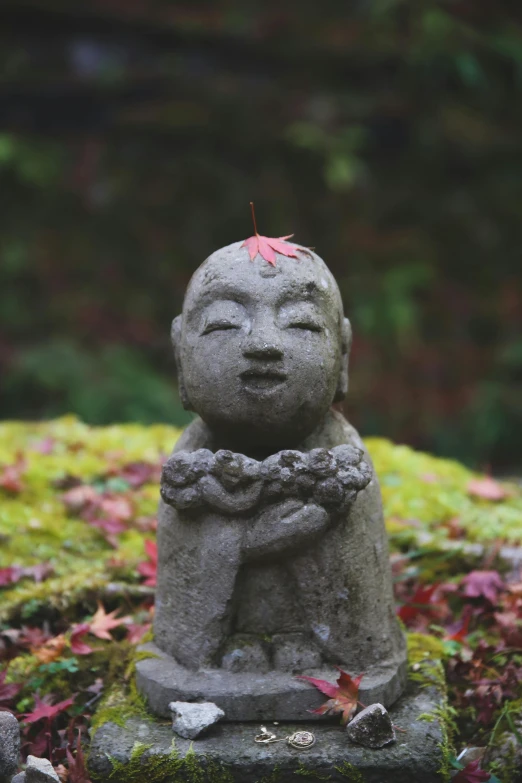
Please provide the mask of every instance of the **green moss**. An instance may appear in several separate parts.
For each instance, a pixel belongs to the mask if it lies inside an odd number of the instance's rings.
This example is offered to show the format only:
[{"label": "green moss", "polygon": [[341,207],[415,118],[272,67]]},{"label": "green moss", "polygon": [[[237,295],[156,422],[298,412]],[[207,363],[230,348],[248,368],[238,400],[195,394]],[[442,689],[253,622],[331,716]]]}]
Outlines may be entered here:
[{"label": "green moss", "polygon": [[485,542],[501,539],[516,542],[521,541],[520,522],[522,510],[522,490],[514,484],[508,486],[509,496],[502,502],[494,503],[468,495],[467,485],[476,475],[457,462],[438,458],[380,438],[368,438],[366,443],[380,480],[387,526],[392,542],[400,546],[412,543],[416,537],[415,529],[411,525],[410,520],[415,519],[420,525],[424,544],[428,544],[427,533],[431,535],[434,544],[448,538],[443,524],[454,517],[459,517],[459,525],[465,529],[467,541]]},{"label": "green moss", "polygon": [[442,641],[434,636],[419,633],[407,632],[408,660],[410,666],[421,663],[427,659],[442,659],[444,652]]},{"label": "green moss", "polygon": [[[487,765],[488,771],[494,775],[501,777],[502,783],[518,783],[520,780],[520,757],[517,753],[515,745],[511,743],[503,745],[502,757]],[[498,744],[502,745],[502,741]]]},{"label": "green moss", "polygon": [[442,740],[439,746],[442,758],[439,773],[441,781],[449,781],[451,768],[450,759],[453,754],[453,738],[456,734],[455,711],[448,703],[445,675],[442,660],[444,650],[442,642],[435,637],[418,633],[407,633],[409,677],[423,687],[435,687],[440,695],[440,705],[430,712],[419,715],[419,720],[425,721],[429,723],[438,722],[441,728]]},{"label": "green moss", "polygon": [[181,758],[173,739],[170,751],[167,755],[154,753],[152,745],[135,742],[130,758],[127,762],[120,762],[111,756],[112,769],[106,780],[116,783],[176,783],[233,783],[233,777],[228,769],[210,759],[198,756],[191,746],[185,757]]},{"label": "green moss", "polygon": [[117,658],[113,670],[109,667],[107,680],[114,683],[100,704],[92,719],[91,737],[95,734],[98,729],[107,722],[111,722],[123,727],[129,718],[133,717],[146,718],[150,717],[145,699],[137,689],[135,679],[135,666],[137,661],[159,656],[143,651],[138,652],[131,645],[127,645],[126,655],[123,650]]},{"label": "green moss", "polygon": [[497,774],[501,777],[502,783],[517,783],[520,779],[520,771],[521,745],[513,731],[512,726],[514,725],[520,734],[520,717],[522,709],[522,699],[516,699],[505,703],[498,716],[489,741],[485,759],[495,759],[484,766],[493,774]]},{"label": "green moss", "polygon": [[276,765],[270,774],[264,776],[256,781],[256,783],[279,783],[281,777],[278,764]]},{"label": "green moss", "polygon": [[[150,752],[152,746],[136,742],[128,762],[123,763],[111,758],[112,768],[107,780],[117,783],[142,783],[146,781],[150,783],[173,783],[182,779],[180,774],[185,762],[180,758],[173,739],[170,753],[166,755],[155,754]],[[193,783],[199,783],[196,778]]]},{"label": "green moss", "polygon": [[353,765],[347,762],[343,762],[341,765],[334,767],[344,778],[352,783],[365,783],[365,778],[361,772]]},{"label": "green moss", "polygon": [[443,646],[441,641],[435,637],[418,633],[407,633],[409,671],[409,675],[411,679],[417,682],[423,687],[435,686],[442,694],[446,694],[446,686],[444,668],[442,663],[443,651]]},{"label": "green moss", "polygon": [[300,776],[304,777],[308,777],[316,780],[325,781],[331,780],[331,775],[322,775],[316,771],[307,769],[301,761],[297,770],[296,769],[294,774]]}]

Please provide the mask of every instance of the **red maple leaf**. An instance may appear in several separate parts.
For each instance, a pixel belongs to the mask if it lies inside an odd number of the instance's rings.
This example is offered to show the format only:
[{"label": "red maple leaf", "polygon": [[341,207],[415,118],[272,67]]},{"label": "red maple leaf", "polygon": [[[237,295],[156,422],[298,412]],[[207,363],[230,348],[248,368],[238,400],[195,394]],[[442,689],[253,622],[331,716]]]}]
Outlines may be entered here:
[{"label": "red maple leaf", "polygon": [[0,705],[7,707],[10,702],[15,698],[22,689],[22,685],[14,683],[6,684],[5,682],[7,675],[7,669],[0,673]]},{"label": "red maple leaf", "polygon": [[19,567],[15,566],[11,566],[0,569],[0,587],[4,587],[16,583],[20,579],[23,574],[23,570]]},{"label": "red maple leaf", "polygon": [[463,769],[461,769],[453,779],[453,783],[484,783],[491,778],[491,774],[484,770],[480,769],[480,760],[479,760],[469,762]]},{"label": "red maple leaf", "polygon": [[14,464],[4,466],[0,471],[0,488],[2,488],[8,492],[15,494],[22,492],[23,488],[21,477],[26,467],[26,462],[21,453],[18,453]]},{"label": "red maple leaf", "polygon": [[129,624],[128,628],[128,632],[127,641],[132,644],[136,644],[140,642],[143,637],[152,627],[151,623],[145,623],[143,624]]},{"label": "red maple leaf", "polygon": [[467,486],[467,491],[469,495],[492,501],[500,501],[506,498],[509,494],[505,488],[498,482],[489,476],[485,476],[487,477],[474,479],[469,482]]},{"label": "red maple leaf", "polygon": [[82,748],[80,732],[79,731],[76,746],[76,753],[74,757],[70,748],[72,744],[72,736],[69,736],[68,747],[67,745],[66,754],[68,762],[68,779],[69,783],[91,783],[87,770]]},{"label": "red maple leaf", "polygon": [[91,653],[95,650],[83,641],[82,642],[82,637],[86,635],[90,630],[90,625],[86,623],[75,625],[72,631],[70,639],[71,645],[71,651],[76,655],[86,655]]},{"label": "red maple leaf", "polygon": [[145,585],[150,586],[156,586],[157,576],[157,558],[158,560],[157,546],[156,542],[152,540],[146,540],[144,544],[145,550],[149,560],[138,564],[137,570],[142,576],[146,577]]},{"label": "red maple leaf", "polygon": [[470,622],[473,610],[471,606],[465,605],[461,618],[456,622],[447,627],[446,630],[445,640],[449,640],[463,643],[464,639],[468,635]]},{"label": "red maple leaf", "polygon": [[356,711],[358,703],[358,693],[360,683],[364,674],[361,674],[357,677],[352,677],[337,666],[340,674],[336,685],[325,680],[322,680],[302,675],[297,676],[297,679],[305,680],[314,686],[323,693],[331,698],[319,708],[310,711],[317,714],[329,714],[342,713],[341,724],[346,725],[353,716]]},{"label": "red maple leaf", "polygon": [[493,604],[497,604],[498,595],[507,588],[497,571],[491,570],[474,570],[462,579],[461,583],[464,587],[464,595],[468,597],[484,597]]},{"label": "red maple leaf", "polygon": [[117,609],[107,614],[102,604],[99,602],[97,611],[90,622],[88,624],[90,633],[101,639],[112,641],[113,639],[109,631],[121,625],[131,621],[131,617],[115,618],[116,614],[121,610]]},{"label": "red maple leaf", "polygon": [[129,483],[132,488],[138,488],[147,483],[159,483],[161,475],[161,463],[150,463],[144,462],[133,462],[122,466],[115,474],[119,476]]},{"label": "red maple leaf", "polygon": [[35,707],[32,712],[26,713],[22,716],[25,723],[35,723],[44,719],[49,721],[68,709],[74,702],[76,694],[69,698],[53,705],[51,702],[52,697],[49,693],[41,699],[35,694]]},{"label": "red maple leaf", "polygon": [[421,585],[417,588],[409,601],[405,603],[400,608],[397,613],[401,620],[406,623],[414,619],[420,613],[428,611],[433,608],[431,602],[432,596],[438,585],[436,584],[425,587]]},{"label": "red maple leaf", "polygon": [[37,627],[32,627],[22,626],[19,638],[19,645],[26,647],[32,647],[37,648],[43,646],[51,638],[52,638],[50,633]]},{"label": "red maple leaf", "polygon": [[256,222],[253,202],[250,202],[254,226],[255,234],[244,241],[242,246],[248,249],[251,261],[253,261],[258,254],[272,266],[276,267],[276,253],[293,258],[298,258],[297,252],[301,252],[311,254],[305,249],[287,241],[293,234],[277,238],[266,237],[258,234]]}]

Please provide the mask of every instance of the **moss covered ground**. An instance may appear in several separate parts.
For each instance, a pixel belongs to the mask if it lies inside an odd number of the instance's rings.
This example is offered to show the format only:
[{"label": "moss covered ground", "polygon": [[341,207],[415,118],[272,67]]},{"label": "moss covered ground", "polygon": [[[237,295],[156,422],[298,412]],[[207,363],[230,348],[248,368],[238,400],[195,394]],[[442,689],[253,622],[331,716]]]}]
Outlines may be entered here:
[{"label": "moss covered ground", "polygon": [[[0,428],[0,707],[12,709],[21,719],[27,751],[50,755],[56,766],[68,766],[64,747],[77,745],[78,731],[146,710],[131,684],[136,645],[150,630],[153,612],[155,519],[161,466],[180,433],[171,426],[121,425],[94,429],[69,416],[43,423],[2,422]],[[521,617],[522,594],[513,565],[501,558],[503,547],[522,544],[522,490],[514,484],[488,483],[456,462],[440,459],[374,437],[366,440],[381,484],[391,551],[399,615],[415,636],[417,648],[436,662],[430,675],[437,679],[447,674],[457,747],[476,743],[487,747],[494,728],[496,740],[509,730],[510,705],[522,698]],[[72,698],[74,702],[52,713],[52,709]],[[68,737],[59,730],[73,726]],[[513,770],[502,781],[515,780]],[[37,712],[42,703],[50,709]]]}]

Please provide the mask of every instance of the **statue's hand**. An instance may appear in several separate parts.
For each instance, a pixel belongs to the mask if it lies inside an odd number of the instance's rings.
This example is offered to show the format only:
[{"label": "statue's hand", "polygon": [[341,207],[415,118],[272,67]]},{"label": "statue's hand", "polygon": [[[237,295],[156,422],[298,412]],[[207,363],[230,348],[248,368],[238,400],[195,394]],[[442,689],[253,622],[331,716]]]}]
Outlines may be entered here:
[{"label": "statue's hand", "polygon": [[265,556],[277,555],[287,549],[295,549],[311,542],[331,524],[332,518],[324,508],[316,503],[290,499],[272,505],[265,508],[252,518],[245,521],[245,531],[242,543],[243,556],[245,560],[254,559]]}]

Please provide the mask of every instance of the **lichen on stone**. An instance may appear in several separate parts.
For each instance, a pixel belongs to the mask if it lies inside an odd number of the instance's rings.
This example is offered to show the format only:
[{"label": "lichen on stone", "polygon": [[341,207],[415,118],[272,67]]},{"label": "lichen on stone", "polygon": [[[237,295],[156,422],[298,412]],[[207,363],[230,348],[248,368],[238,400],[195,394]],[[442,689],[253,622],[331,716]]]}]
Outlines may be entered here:
[{"label": "lichen on stone", "polygon": [[350,783],[365,783],[365,778],[361,772],[353,765],[348,762],[344,762],[340,765],[334,768]]}]

